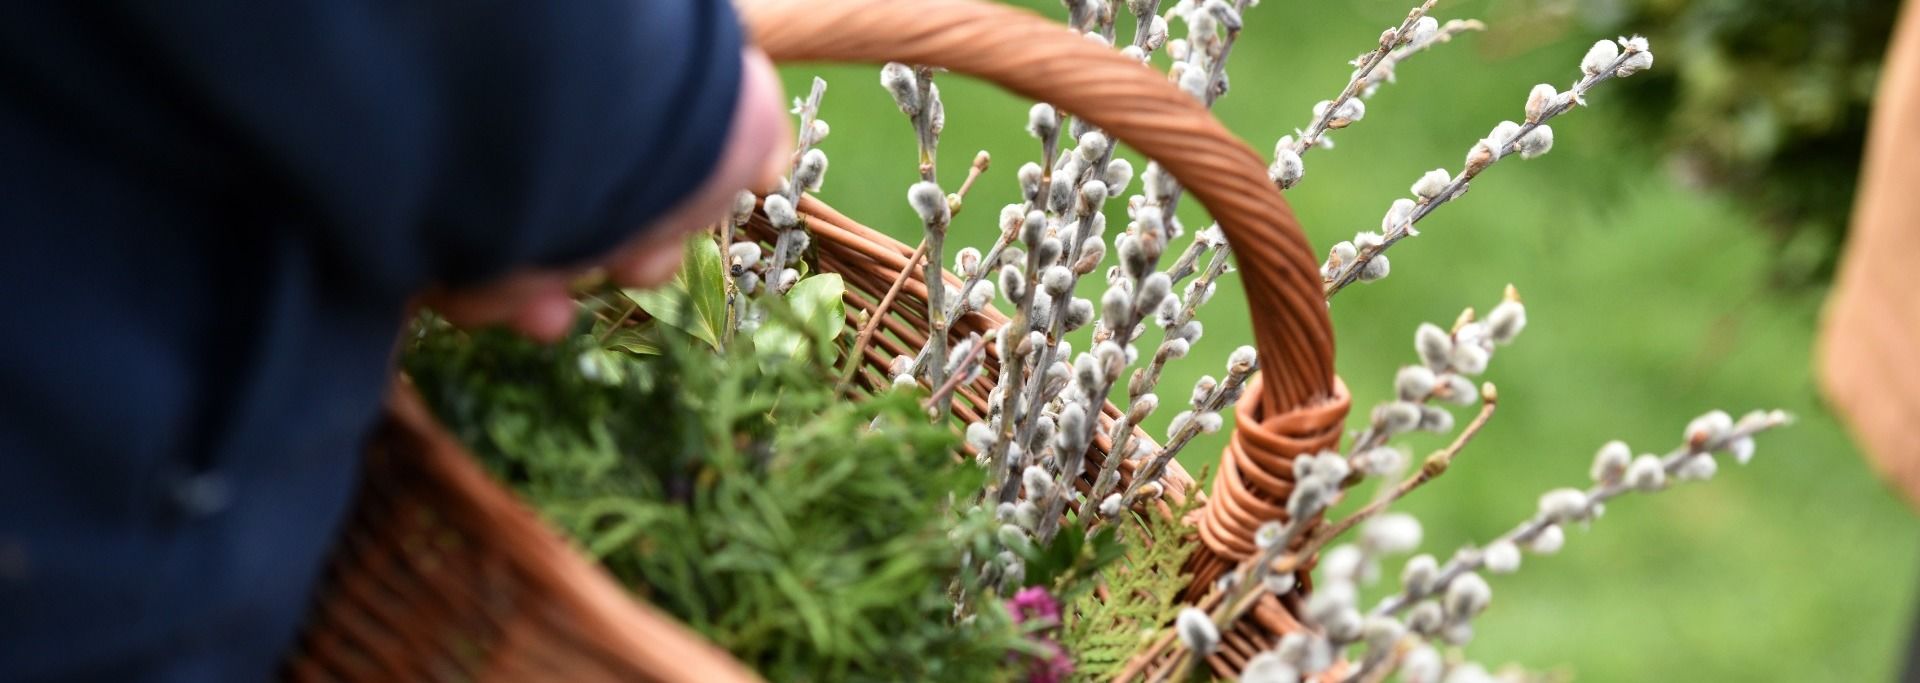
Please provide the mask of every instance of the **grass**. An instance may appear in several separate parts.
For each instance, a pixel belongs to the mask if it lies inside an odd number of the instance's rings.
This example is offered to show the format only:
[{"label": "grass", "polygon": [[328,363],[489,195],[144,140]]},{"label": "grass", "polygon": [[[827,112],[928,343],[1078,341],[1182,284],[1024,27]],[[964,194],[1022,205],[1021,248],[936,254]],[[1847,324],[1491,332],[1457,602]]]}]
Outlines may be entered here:
[{"label": "grass", "polygon": [[[1574,530],[1561,555],[1529,558],[1521,574],[1494,578],[1496,601],[1467,652],[1481,661],[1568,670],[1584,680],[1887,680],[1895,673],[1914,606],[1915,563],[1920,556],[1911,513],[1873,476],[1817,395],[1809,360],[1823,291],[1775,291],[1764,280],[1774,247],[1735,201],[1679,188],[1664,172],[1660,150],[1633,135],[1614,94],[1631,81],[1606,83],[1590,98],[1593,106],[1556,120],[1557,147],[1540,160],[1503,162],[1476,181],[1472,193],[1422,222],[1423,235],[1394,249],[1392,277],[1343,292],[1333,303],[1342,375],[1355,392],[1355,416],[1386,396],[1395,368],[1413,359],[1411,332],[1420,321],[1449,322],[1464,305],[1485,309],[1513,282],[1529,304],[1531,324],[1518,343],[1501,351],[1485,378],[1499,384],[1503,409],[1448,475],[1403,504],[1428,524],[1427,550],[1443,556],[1460,543],[1493,537],[1532,511],[1540,491],[1583,482],[1592,451],[1609,438],[1623,438],[1641,451],[1667,450],[1690,418],[1709,409],[1786,408],[1801,422],[1762,439],[1753,465],[1723,468],[1715,482],[1617,502],[1591,531]],[[1590,36],[1576,28],[1563,35],[1490,18],[1498,29],[1533,39],[1525,46],[1477,34],[1412,59],[1370,103],[1367,119],[1335,136],[1339,148],[1309,153],[1304,183],[1289,195],[1315,244],[1323,246],[1377,225],[1382,212],[1420,173],[1438,166],[1458,170],[1467,147],[1502,118],[1517,119],[1528,88],[1536,82],[1569,83]],[[1404,14],[1408,1],[1271,2],[1247,11],[1248,32],[1233,56],[1233,88],[1217,113],[1258,150],[1304,122],[1310,104],[1338,92],[1350,69],[1344,63]],[[910,128],[887,101],[874,68],[806,65],[785,70],[790,93],[818,73],[831,83],[823,114],[835,130],[824,146],[833,159],[822,199],[904,240],[918,234],[904,195],[915,174]],[[1036,155],[1021,130],[1027,103],[961,77],[941,80],[949,116],[940,169],[945,186],[955,187],[976,150],[989,150],[996,161],[957,222],[949,244],[987,243],[998,207],[1014,198],[1013,168]],[[1174,397],[1202,373],[1219,374],[1227,352],[1249,339],[1245,301],[1230,281],[1202,315],[1209,332],[1192,357],[1173,368],[1163,386]],[[1215,461],[1225,432],[1197,442],[1183,457],[1190,470]],[[1438,17],[1486,17],[1487,2],[1442,3]],[[1173,411],[1163,409],[1149,430],[1160,433]],[[1417,454],[1438,444],[1415,440]]]}]

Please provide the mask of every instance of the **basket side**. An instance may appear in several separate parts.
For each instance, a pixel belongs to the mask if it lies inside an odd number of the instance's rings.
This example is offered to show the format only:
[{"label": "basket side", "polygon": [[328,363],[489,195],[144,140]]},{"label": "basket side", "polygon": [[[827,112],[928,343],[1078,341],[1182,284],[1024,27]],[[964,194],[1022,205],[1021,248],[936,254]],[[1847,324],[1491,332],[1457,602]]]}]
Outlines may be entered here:
[{"label": "basket side", "polygon": [[359,501],[339,543],[305,634],[286,664],[285,677],[296,681],[636,681],[742,683],[761,680],[718,648],[637,601],[541,521],[534,512],[486,474],[434,420],[421,398],[403,381],[389,397],[386,419],[369,446]]}]

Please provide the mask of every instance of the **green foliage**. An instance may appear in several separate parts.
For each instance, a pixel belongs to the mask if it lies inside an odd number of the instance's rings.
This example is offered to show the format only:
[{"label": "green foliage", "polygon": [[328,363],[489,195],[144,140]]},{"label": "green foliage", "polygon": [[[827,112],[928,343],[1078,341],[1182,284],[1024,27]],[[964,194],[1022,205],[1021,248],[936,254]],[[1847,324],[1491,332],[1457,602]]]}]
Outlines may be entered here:
[{"label": "green foliage", "polygon": [[1126,551],[1112,526],[1104,526],[1090,534],[1080,533],[1076,524],[1070,519],[1067,525],[1045,545],[1031,545],[1018,550],[1025,563],[1025,575],[1028,585],[1048,587],[1056,598],[1065,602],[1093,588],[1103,569],[1121,558]]},{"label": "green foliage", "polygon": [[1112,542],[1124,553],[1116,565],[1102,574],[1105,592],[1086,591],[1066,600],[1066,627],[1060,641],[1076,660],[1075,680],[1095,681],[1111,679],[1139,649],[1144,639],[1175,618],[1179,608],[1173,599],[1187,584],[1181,569],[1193,546],[1192,530],[1180,522],[1193,505],[1193,500],[1166,518],[1149,516],[1127,529],[1127,534],[1139,534],[1145,542],[1129,543]]},{"label": "green foliage", "polygon": [[[838,277],[815,276],[801,281],[749,342],[724,347],[724,290],[704,263],[704,238],[693,243],[686,275],[659,292],[627,293],[656,319],[636,328],[587,323],[561,343],[544,347],[498,331],[467,334],[427,318],[402,363],[437,413],[484,463],[642,597],[687,623],[771,679],[782,681],[1000,680],[1022,643],[1003,608],[989,597],[965,605],[972,618],[956,624],[950,587],[965,572],[965,549],[985,546],[996,527],[991,520],[951,509],[979,488],[979,470],[959,464],[954,433],[927,421],[913,392],[896,392],[853,403],[836,392],[832,372],[801,348],[830,350],[844,328]],[[616,295],[588,303],[589,310],[618,310],[628,307]]]},{"label": "green foliage", "polygon": [[689,237],[682,267],[668,285],[652,290],[631,289],[623,291],[639,308],[658,321],[704,342],[713,349],[720,349],[726,322],[727,294],[725,287],[725,270],[719,246],[708,236],[703,234]]},{"label": "green foliage", "polygon": [[786,294],[784,299],[765,301],[762,305],[779,307],[784,305],[784,310],[776,310],[773,317],[754,331],[752,341],[759,353],[777,358],[791,357],[799,353],[807,340],[823,340],[812,346],[822,364],[831,363],[835,350],[830,342],[839,338],[845,328],[844,299],[844,283],[838,274],[822,274],[800,280]]}]

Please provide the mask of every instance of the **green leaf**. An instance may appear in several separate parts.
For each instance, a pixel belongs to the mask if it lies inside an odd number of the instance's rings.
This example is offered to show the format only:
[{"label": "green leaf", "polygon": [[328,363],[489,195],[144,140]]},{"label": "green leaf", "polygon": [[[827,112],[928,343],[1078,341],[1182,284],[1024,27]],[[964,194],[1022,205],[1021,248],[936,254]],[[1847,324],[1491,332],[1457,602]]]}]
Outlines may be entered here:
[{"label": "green leaf", "polygon": [[754,334],[755,349],[760,353],[782,358],[791,357],[800,351],[803,344],[812,342],[824,357],[845,328],[844,283],[838,274],[821,274],[799,280],[785,295],[786,315],[770,315]]},{"label": "green leaf", "polygon": [[634,355],[651,356],[661,355],[665,352],[666,344],[657,325],[646,324],[617,329],[607,336],[602,346],[607,349],[623,351]]},{"label": "green leaf", "polygon": [[726,313],[726,276],[720,249],[710,236],[696,233],[687,243],[683,266],[669,284],[651,290],[627,289],[623,292],[649,315],[663,323],[701,340],[716,350],[720,348]]}]

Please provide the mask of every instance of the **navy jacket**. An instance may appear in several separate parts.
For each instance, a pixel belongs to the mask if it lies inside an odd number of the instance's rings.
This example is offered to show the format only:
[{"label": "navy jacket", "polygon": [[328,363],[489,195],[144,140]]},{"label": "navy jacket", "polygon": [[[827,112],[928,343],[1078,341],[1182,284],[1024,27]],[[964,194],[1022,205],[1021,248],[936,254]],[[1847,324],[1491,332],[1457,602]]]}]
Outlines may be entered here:
[{"label": "navy jacket", "polygon": [[359,449],[377,413],[407,298],[429,283],[477,283],[519,266],[572,264],[617,244],[693,189],[712,171],[736,102],[742,32],[726,0],[186,0],[166,2],[36,0],[0,3],[0,681],[253,681],[269,677],[297,632],[355,483]]}]

